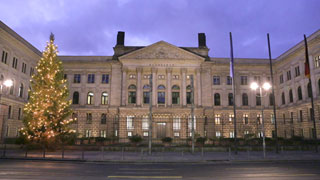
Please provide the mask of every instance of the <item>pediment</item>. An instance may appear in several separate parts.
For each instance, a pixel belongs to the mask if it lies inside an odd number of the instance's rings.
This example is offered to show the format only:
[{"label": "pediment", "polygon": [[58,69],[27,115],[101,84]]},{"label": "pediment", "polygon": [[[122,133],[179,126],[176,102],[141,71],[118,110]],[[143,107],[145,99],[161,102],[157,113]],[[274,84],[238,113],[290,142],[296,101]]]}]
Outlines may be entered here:
[{"label": "pediment", "polygon": [[119,57],[120,62],[122,60],[128,59],[132,60],[137,59],[141,59],[145,60],[149,59],[160,60],[167,60],[171,59],[180,60],[197,60],[204,61],[204,58],[195,54],[178,47],[163,41],[158,42],[140,49],[129,53]]}]

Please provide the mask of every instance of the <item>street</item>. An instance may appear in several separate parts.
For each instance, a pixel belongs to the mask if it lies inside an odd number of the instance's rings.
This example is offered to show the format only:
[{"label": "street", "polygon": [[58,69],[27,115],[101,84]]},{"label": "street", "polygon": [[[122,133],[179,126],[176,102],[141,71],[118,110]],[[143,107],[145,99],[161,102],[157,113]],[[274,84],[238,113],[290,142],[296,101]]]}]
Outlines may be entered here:
[{"label": "street", "polygon": [[169,179],[224,179],[308,179],[320,179],[320,161],[311,161],[255,162],[229,162],[225,161],[208,163],[157,163],[95,163],[97,162],[46,161],[14,160],[8,160],[0,159],[0,179],[87,179],[93,180],[98,179]]}]

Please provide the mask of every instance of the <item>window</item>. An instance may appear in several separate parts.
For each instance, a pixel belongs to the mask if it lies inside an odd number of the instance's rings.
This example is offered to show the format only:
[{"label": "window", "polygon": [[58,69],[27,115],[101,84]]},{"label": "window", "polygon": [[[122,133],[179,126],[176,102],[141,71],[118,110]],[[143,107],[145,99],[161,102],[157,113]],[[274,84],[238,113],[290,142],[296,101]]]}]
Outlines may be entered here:
[{"label": "window", "polygon": [[95,74],[88,74],[88,83],[93,84],[91,83],[95,83]]},{"label": "window", "polygon": [[32,67],[30,67],[30,75],[31,77],[34,73],[34,68]]},{"label": "window", "polygon": [[102,74],[102,82],[100,83],[104,84],[108,84],[109,82],[109,74]]},{"label": "window", "polygon": [[283,75],[282,73],[280,76],[280,84],[282,84],[284,82]]},{"label": "window", "polygon": [[27,66],[23,61],[22,66],[22,72],[25,73],[26,73],[26,66]]},{"label": "window", "polygon": [[142,76],[144,77],[142,78],[146,79],[150,79],[151,75],[150,74],[146,74]]},{"label": "window", "polygon": [[261,97],[260,93],[256,93],[256,106],[261,106]]},{"label": "window", "polygon": [[310,99],[312,95],[312,91],[310,81],[307,86],[308,96]]},{"label": "window", "polygon": [[3,50],[2,55],[1,63],[2,61],[2,63],[7,64],[7,60],[8,52],[7,52]]},{"label": "window", "polygon": [[270,93],[269,96],[269,102],[270,106],[273,106],[274,104],[274,98],[272,93]]},{"label": "window", "polygon": [[10,94],[13,95],[14,93],[14,87],[15,89],[14,85],[15,87],[14,82],[13,80],[13,83],[11,87],[10,88]]},{"label": "window", "polygon": [[293,101],[293,96],[292,89],[290,89],[289,92],[289,100],[291,104]]},{"label": "window", "polygon": [[64,74],[64,79],[67,80],[68,75],[66,74]]},{"label": "window", "polygon": [[17,69],[17,67],[18,59],[15,57],[13,57],[12,66],[12,68]]},{"label": "window", "polygon": [[92,131],[90,130],[85,130],[85,137],[87,137],[87,138],[92,136]]},{"label": "window", "polygon": [[283,116],[283,122],[285,125],[286,121],[286,117],[285,113],[281,116]]},{"label": "window", "polygon": [[[190,115],[188,118],[188,127],[191,131],[192,127],[192,119]],[[194,130],[196,130],[196,117],[194,116],[193,120],[194,118],[194,125],[193,123],[194,126]]]},{"label": "window", "polygon": [[271,114],[270,116],[271,120],[271,124],[275,124],[275,119],[274,114]]},{"label": "window", "polygon": [[150,92],[143,92],[143,103],[145,104],[149,104],[150,102]]},{"label": "window", "polygon": [[262,115],[261,114],[257,114],[257,124],[261,125],[262,123]]},{"label": "window", "polygon": [[244,135],[248,135],[249,133],[248,129],[247,131],[246,129],[244,132]]},{"label": "window", "polygon": [[134,127],[133,122],[134,116],[127,116],[127,129],[134,129]]},{"label": "window", "polygon": [[291,71],[289,71],[291,70],[287,71],[287,80],[291,80]]},{"label": "window", "polygon": [[219,138],[221,137],[221,135],[220,131],[216,131],[216,137]]},{"label": "window", "polygon": [[234,100],[233,99],[233,95],[234,94],[230,93],[228,95],[228,104],[229,106],[233,106]]},{"label": "window", "polygon": [[178,132],[174,132],[174,137],[179,137],[180,135],[180,133]]},{"label": "window", "polygon": [[192,103],[191,100],[191,87],[189,84],[186,88],[187,92],[186,93],[186,99],[187,97],[186,101],[187,99],[187,104],[191,104]]},{"label": "window", "polygon": [[87,124],[91,124],[92,122],[92,113],[86,113],[86,122]]},{"label": "window", "polygon": [[299,110],[299,116],[300,122],[303,122],[303,111],[301,110]]},{"label": "window", "polygon": [[319,67],[320,65],[320,55],[319,55],[314,58],[315,68]]},{"label": "window", "polygon": [[229,114],[229,122],[232,123],[234,119],[234,114]]},{"label": "window", "polygon": [[213,76],[213,85],[220,85],[220,76]]},{"label": "window", "polygon": [[75,124],[76,122],[77,124],[78,114],[77,113],[72,113],[72,118]]},{"label": "window", "polygon": [[227,85],[232,85],[232,78],[229,76],[227,76]]},{"label": "window", "polygon": [[159,85],[158,88],[158,104],[165,104],[165,94],[164,89],[165,91],[165,86],[161,85]]},{"label": "window", "polygon": [[221,124],[221,115],[219,114],[215,114],[215,124],[217,125]]},{"label": "window", "polygon": [[220,106],[221,102],[220,101],[220,94],[219,93],[215,93],[214,96],[214,105],[216,106]]},{"label": "window", "polygon": [[165,79],[165,75],[158,75],[158,79]]},{"label": "window", "polygon": [[81,83],[81,75],[79,74],[74,74],[74,81],[72,82],[77,83]]},{"label": "window", "polygon": [[230,131],[229,133],[229,137],[232,138],[234,138],[234,131]]},{"label": "window", "polygon": [[300,75],[300,70],[299,66],[296,66],[295,69],[295,77],[301,76]]},{"label": "window", "polygon": [[290,112],[290,118],[292,124],[294,120],[294,113],[292,112]]},{"label": "window", "polygon": [[21,99],[23,96],[24,87],[22,83],[21,82],[19,89],[18,95]]},{"label": "window", "polygon": [[146,137],[148,137],[149,134],[146,130],[144,133],[143,131],[143,136]]},{"label": "window", "polygon": [[89,92],[87,95],[87,103],[88,105],[92,105],[93,104],[93,100],[94,94],[93,92]]},{"label": "window", "polygon": [[101,124],[106,124],[107,117],[106,114],[102,113],[101,116]]},{"label": "window", "polygon": [[282,101],[282,105],[286,104],[285,103],[285,93],[283,91],[281,97]]},{"label": "window", "polygon": [[302,91],[300,85],[297,90],[298,92],[298,100],[302,100]]},{"label": "window", "polygon": [[136,79],[136,75],[134,74],[130,74],[129,77],[129,79]]},{"label": "window", "polygon": [[173,117],[173,130],[180,130],[181,126],[181,121],[180,117]]},{"label": "window", "polygon": [[240,77],[241,83],[241,85],[247,85],[248,84],[247,77],[248,76],[242,76]]},{"label": "window", "polygon": [[243,114],[243,122],[244,124],[248,124],[248,114]]},{"label": "window", "polygon": [[254,82],[257,82],[259,85],[261,83],[261,79],[260,76],[254,76]]},{"label": "window", "polygon": [[18,108],[18,120],[22,119],[21,118],[22,110],[21,108]]},{"label": "window", "polygon": [[172,79],[179,79],[179,75],[174,75],[173,74]]},{"label": "window", "polygon": [[108,103],[108,93],[107,92],[103,92],[101,96],[101,104],[103,105],[107,105]]},{"label": "window", "polygon": [[128,95],[128,103],[131,104],[135,104],[136,102],[136,86],[132,84],[132,85],[129,86],[128,89],[129,90]]},{"label": "window", "polygon": [[149,128],[149,120],[148,116],[143,116],[142,121],[142,129],[144,130],[148,130]]},{"label": "window", "polygon": [[100,137],[106,138],[107,136],[106,130],[101,130],[100,133]]},{"label": "window", "polygon": [[132,132],[128,132],[127,136],[128,134],[128,137],[131,137],[132,136]]},{"label": "window", "polygon": [[75,91],[73,94],[72,104],[79,104],[79,92]]},{"label": "window", "polygon": [[180,104],[180,87],[176,85],[175,84],[172,88],[172,104]]},{"label": "window", "polygon": [[244,106],[248,106],[248,95],[245,93],[243,93],[242,96],[242,105]]}]

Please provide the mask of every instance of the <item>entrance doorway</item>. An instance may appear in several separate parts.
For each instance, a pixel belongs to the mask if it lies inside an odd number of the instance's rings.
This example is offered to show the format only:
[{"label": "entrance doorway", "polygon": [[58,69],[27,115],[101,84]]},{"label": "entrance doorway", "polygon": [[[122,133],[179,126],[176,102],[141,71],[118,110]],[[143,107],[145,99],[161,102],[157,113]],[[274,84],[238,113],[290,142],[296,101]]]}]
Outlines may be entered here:
[{"label": "entrance doorway", "polygon": [[157,138],[160,139],[166,137],[166,123],[157,123]]}]

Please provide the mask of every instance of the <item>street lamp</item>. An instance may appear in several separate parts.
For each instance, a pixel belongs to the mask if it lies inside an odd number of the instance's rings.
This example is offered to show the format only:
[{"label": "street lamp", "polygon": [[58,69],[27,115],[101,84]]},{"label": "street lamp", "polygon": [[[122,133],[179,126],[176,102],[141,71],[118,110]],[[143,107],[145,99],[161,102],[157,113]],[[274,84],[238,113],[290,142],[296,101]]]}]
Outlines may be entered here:
[{"label": "street lamp", "polygon": [[[3,85],[8,88],[9,88],[13,85],[13,81],[10,79],[6,80],[2,82],[1,80],[0,82],[0,88],[1,86],[0,95],[0,115],[1,113],[1,100]],[[2,126],[2,130],[1,133],[2,131],[1,138],[2,142],[3,142],[5,134],[5,126],[6,122],[3,114]]]},{"label": "street lamp", "polygon": [[[258,88],[260,93],[258,97],[260,97],[261,99],[261,107],[262,129],[263,145],[263,155],[265,159],[266,155],[266,150],[265,137],[264,120],[264,116],[263,111],[264,113],[264,107],[262,102],[262,97],[263,97],[267,95],[267,91],[270,90],[271,86],[271,84],[267,82],[263,83],[263,85],[262,86],[258,86],[260,85],[256,82],[252,82],[254,83],[251,83],[250,88],[255,91],[256,91]],[[264,89],[266,93],[264,96],[262,94],[262,89]]]}]

